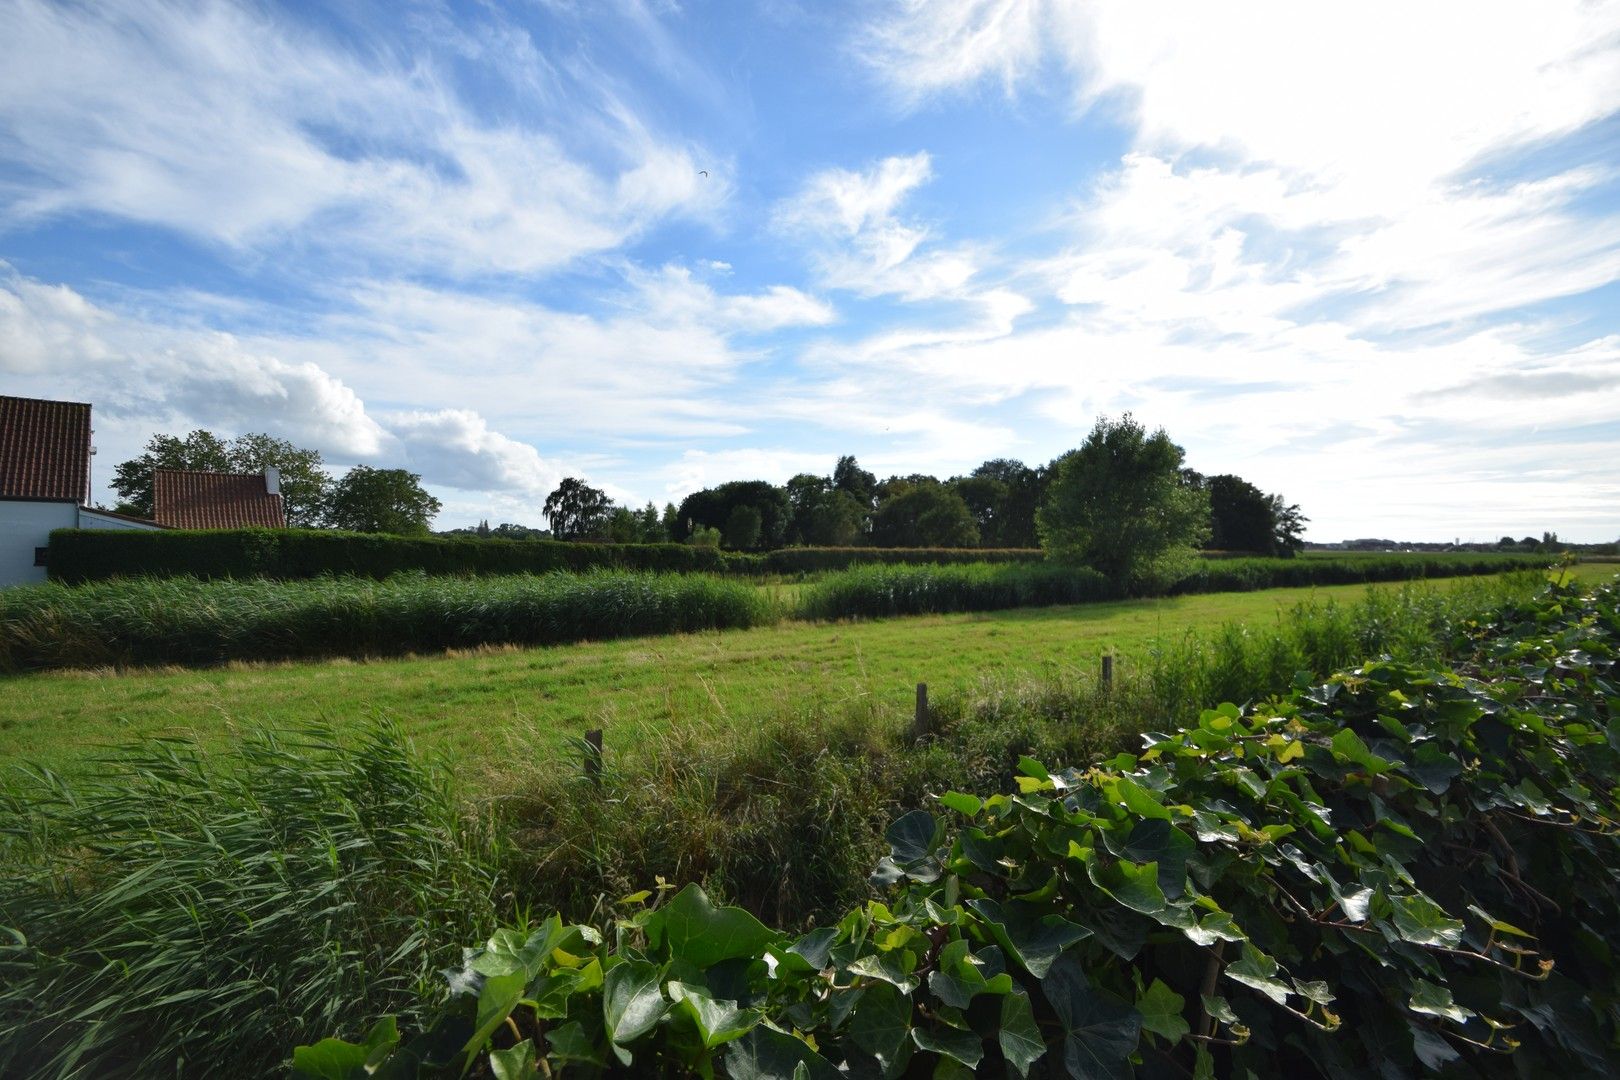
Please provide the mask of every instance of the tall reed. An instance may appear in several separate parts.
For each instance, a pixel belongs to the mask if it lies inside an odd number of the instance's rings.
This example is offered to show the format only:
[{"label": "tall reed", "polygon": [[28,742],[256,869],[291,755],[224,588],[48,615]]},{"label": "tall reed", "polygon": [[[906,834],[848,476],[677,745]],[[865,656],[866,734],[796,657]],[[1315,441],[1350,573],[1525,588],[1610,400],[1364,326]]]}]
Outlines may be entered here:
[{"label": "tall reed", "polygon": [[357,577],[290,582],[141,579],[66,586],[53,584],[0,591],[0,671],[138,664],[208,664],[231,660],[265,660],[336,655],[380,655],[491,644],[545,644],[756,625],[777,617],[772,601],[747,583],[712,576],[601,571],[578,574],[518,575],[483,579],[398,576],[381,582]]},{"label": "tall reed", "polygon": [[249,733],[235,753],[212,760],[180,740],[157,741],[131,748],[70,782],[46,772],[13,770],[0,786],[0,1071],[6,1077],[241,1076],[275,1073],[292,1043],[320,1037],[352,1012],[354,1001],[374,1015],[426,1007],[441,994],[439,969],[459,958],[451,943],[473,939],[493,922],[493,879],[483,835],[463,822],[445,771],[414,756],[397,730],[379,725],[357,742],[341,743],[326,729]]}]

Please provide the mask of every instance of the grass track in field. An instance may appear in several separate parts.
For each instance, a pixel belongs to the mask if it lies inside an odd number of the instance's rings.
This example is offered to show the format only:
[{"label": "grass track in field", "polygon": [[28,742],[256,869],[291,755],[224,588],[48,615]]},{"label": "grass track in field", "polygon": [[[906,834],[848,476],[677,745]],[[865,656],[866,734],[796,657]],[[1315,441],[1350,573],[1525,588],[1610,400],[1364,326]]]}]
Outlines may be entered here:
[{"label": "grass track in field", "polygon": [[[24,758],[61,766],[106,744],[157,733],[192,733],[209,745],[227,744],[238,722],[285,724],[324,718],[339,726],[374,713],[392,717],[423,747],[442,748],[467,769],[499,768],[503,757],[555,757],[583,728],[603,726],[612,749],[628,750],[642,735],[672,724],[745,725],[751,717],[871,695],[892,708],[905,708],[919,680],[943,691],[989,676],[1038,671],[1047,665],[1092,667],[1104,650],[1116,650],[1125,665],[1157,641],[1235,621],[1268,621],[1302,600],[1357,599],[1369,586],[1354,585],[1199,595],[1012,611],[827,624],[789,622],[757,629],[373,661],[338,661],[127,673],[57,672],[0,678],[0,760]],[[1608,579],[1614,568],[1593,565],[1574,568],[1581,580]],[[1463,588],[1472,578],[1433,581],[1438,589]]]}]

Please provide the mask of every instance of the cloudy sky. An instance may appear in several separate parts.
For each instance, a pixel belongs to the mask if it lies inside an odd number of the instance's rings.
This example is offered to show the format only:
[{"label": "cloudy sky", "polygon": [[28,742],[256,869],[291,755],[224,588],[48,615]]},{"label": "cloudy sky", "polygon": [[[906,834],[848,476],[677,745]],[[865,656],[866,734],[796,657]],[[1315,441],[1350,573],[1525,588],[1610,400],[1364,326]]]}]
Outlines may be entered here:
[{"label": "cloudy sky", "polygon": [[562,475],[582,475],[625,500],[662,502],[723,480],[826,473],[844,452],[878,473],[963,473],[990,456],[1043,463],[1080,442],[1098,415],[1126,412],[1169,431],[1201,472],[1234,472],[1303,505],[1313,539],[1620,535],[1620,3],[1161,3],[1036,0],[759,0],[500,0],[309,4],[0,0],[0,392],[94,402],[100,481],[156,431],[267,431],[319,449],[331,465],[408,466],[446,503],[439,527],[502,519],[541,525],[540,503]]}]

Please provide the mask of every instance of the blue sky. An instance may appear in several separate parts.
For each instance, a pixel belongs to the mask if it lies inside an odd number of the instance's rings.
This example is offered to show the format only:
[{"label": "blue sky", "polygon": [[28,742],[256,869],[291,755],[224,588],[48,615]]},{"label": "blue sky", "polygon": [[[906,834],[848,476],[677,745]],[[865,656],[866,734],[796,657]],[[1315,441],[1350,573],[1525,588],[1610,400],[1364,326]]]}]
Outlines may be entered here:
[{"label": "blue sky", "polygon": [[563,475],[582,475],[629,502],[666,501],[723,480],[826,473],[844,452],[878,473],[963,473],[991,456],[1043,463],[1081,442],[1097,416],[1127,411],[1169,431],[1201,472],[1236,472],[1304,507],[1312,537],[1491,538],[1555,530],[1568,539],[1608,540],[1620,533],[1620,4],[1150,5],[1009,0],[739,4],[637,0],[262,4],[0,0],[0,390],[94,402],[101,478],[157,431],[268,431],[320,449],[331,465],[408,466],[446,503],[439,527],[502,520],[540,524],[543,497]]}]

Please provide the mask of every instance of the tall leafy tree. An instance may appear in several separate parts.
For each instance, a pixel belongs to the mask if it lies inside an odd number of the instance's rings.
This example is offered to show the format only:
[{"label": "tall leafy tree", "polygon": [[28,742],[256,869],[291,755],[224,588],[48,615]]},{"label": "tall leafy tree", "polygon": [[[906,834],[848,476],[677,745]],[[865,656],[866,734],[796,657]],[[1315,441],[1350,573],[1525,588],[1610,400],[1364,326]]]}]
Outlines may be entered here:
[{"label": "tall leafy tree", "polygon": [[1046,502],[1037,513],[1042,545],[1051,559],[1089,564],[1121,584],[1136,588],[1151,588],[1168,583],[1192,557],[1209,532],[1209,498],[1207,492],[1183,478],[1184,451],[1161,429],[1150,434],[1129,412],[1116,421],[1100,417],[1084,444],[1054,461]]},{"label": "tall leafy tree", "polygon": [[590,486],[578,478],[569,477],[562,480],[557,488],[545,500],[543,511],[549,521],[553,536],[560,540],[578,540],[604,535],[607,529],[609,516],[613,507],[612,502],[602,490]]},{"label": "tall leafy tree", "polygon": [[421,487],[421,476],[402,469],[378,469],[358,464],[333,484],[327,503],[326,523],[334,528],[354,531],[406,535],[422,535],[427,533],[432,519],[442,508],[441,502]]},{"label": "tall leafy tree", "polygon": [[863,535],[867,511],[854,495],[837,487],[830,478],[804,473],[792,477],[784,487],[791,508],[791,522],[786,540],[790,543],[814,546],[847,546],[857,543]]},{"label": "tall leafy tree", "polygon": [[758,507],[746,504],[738,504],[732,508],[722,534],[725,546],[733,550],[747,550],[755,548],[759,542],[762,523],[762,517]]},{"label": "tall leafy tree", "polygon": [[991,480],[1003,486],[1005,494],[996,507],[987,532],[981,522],[982,541],[985,546],[1003,548],[1030,548],[1039,546],[1036,513],[1045,496],[1048,471],[1043,467],[1030,467],[1017,460],[1001,458],[983,462],[971,475],[974,479]]},{"label": "tall leafy tree", "polygon": [[861,468],[853,455],[845,455],[838,458],[831,481],[835,489],[847,493],[866,509],[871,509],[875,502],[877,480],[874,474]]},{"label": "tall leafy tree", "polygon": [[769,549],[782,546],[786,539],[791,517],[791,508],[787,494],[783,489],[764,481],[734,481],[693,493],[682,501],[678,515],[678,528],[689,537],[696,528],[710,528],[725,533],[731,515],[738,506],[749,506],[759,512],[761,524],[756,546]]},{"label": "tall leafy tree", "polygon": [[873,514],[871,541],[876,547],[969,547],[977,545],[980,539],[978,527],[968,506],[960,496],[935,480],[929,483],[904,483],[897,492],[880,503]]}]

